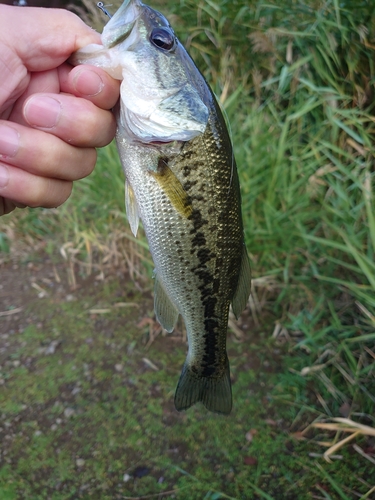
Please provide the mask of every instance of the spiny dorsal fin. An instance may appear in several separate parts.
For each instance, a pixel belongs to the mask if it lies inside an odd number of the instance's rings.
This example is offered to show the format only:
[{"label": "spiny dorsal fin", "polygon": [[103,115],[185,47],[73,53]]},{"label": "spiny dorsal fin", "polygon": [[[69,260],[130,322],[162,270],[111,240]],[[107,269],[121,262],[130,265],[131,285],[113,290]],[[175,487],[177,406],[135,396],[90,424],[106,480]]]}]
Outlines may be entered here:
[{"label": "spiny dorsal fin", "polygon": [[172,332],[177,322],[178,317],[179,313],[177,309],[168,296],[163,286],[155,274],[154,301],[154,307],[157,320],[161,325],[167,332]]},{"label": "spiny dorsal fin", "polygon": [[136,237],[139,224],[139,215],[137,202],[132,188],[126,179],[125,186],[125,202],[127,217],[132,231],[135,237]]},{"label": "spiny dorsal fin", "polygon": [[234,315],[237,319],[245,308],[249,298],[251,291],[251,272],[249,260],[246,248],[243,244],[242,256],[240,268],[239,277],[236,290],[233,297],[232,302],[232,307]]}]

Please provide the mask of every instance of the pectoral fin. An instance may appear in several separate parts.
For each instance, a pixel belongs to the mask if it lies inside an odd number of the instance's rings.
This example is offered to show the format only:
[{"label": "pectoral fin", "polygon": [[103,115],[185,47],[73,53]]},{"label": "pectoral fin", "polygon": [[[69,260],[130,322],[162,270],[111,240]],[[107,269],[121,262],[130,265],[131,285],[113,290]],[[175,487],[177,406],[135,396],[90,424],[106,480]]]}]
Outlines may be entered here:
[{"label": "pectoral fin", "polygon": [[166,160],[160,157],[157,172],[152,172],[157,182],[176,210],[182,215],[187,218],[192,214],[192,208],[190,200],[180,181],[172,171],[168,165]]},{"label": "pectoral fin", "polygon": [[161,325],[167,332],[172,332],[177,322],[178,317],[179,313],[177,309],[168,296],[163,286],[155,275],[154,302],[154,307],[157,320]]},{"label": "pectoral fin", "polygon": [[249,260],[245,246],[243,245],[242,257],[238,281],[236,290],[234,296],[232,300],[232,307],[234,315],[235,315],[237,319],[245,308],[251,291],[251,272]]},{"label": "pectoral fin", "polygon": [[125,202],[127,217],[132,231],[135,237],[136,237],[139,224],[139,214],[137,202],[132,188],[126,179],[125,186]]}]

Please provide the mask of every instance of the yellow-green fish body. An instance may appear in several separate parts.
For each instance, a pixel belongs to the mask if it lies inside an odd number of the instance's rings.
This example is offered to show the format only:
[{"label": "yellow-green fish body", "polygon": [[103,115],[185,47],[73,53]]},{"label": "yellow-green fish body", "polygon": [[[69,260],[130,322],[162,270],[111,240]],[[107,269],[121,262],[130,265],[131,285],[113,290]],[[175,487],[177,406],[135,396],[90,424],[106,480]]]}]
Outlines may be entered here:
[{"label": "yellow-green fish body", "polygon": [[200,401],[211,411],[228,414],[232,406],[231,386],[226,344],[228,316],[230,303],[236,316],[240,314],[247,302],[250,291],[250,268],[244,242],[241,214],[239,182],[231,144],[222,114],[210,89],[163,16],[138,0],[127,0],[103,30],[103,47],[97,46],[77,52],[76,61],[100,65],[122,81],[116,140],[126,178],[126,207],[132,230],[136,235],[139,217],[143,224],[155,265],[155,312],[158,320],[169,333],[174,329],[179,313],[185,320],[189,349],[175,395],[175,407],[181,411]]}]

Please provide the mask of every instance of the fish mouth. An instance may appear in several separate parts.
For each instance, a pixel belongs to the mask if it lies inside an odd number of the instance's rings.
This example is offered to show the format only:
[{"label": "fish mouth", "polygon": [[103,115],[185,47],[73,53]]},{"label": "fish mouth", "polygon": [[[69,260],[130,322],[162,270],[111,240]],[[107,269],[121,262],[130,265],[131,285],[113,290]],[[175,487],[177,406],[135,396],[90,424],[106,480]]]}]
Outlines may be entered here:
[{"label": "fish mouth", "polygon": [[101,37],[103,45],[109,49],[114,47],[124,42],[131,34],[136,21],[140,16],[143,5],[141,1],[137,0],[125,0],[121,6],[111,18],[105,26]]}]

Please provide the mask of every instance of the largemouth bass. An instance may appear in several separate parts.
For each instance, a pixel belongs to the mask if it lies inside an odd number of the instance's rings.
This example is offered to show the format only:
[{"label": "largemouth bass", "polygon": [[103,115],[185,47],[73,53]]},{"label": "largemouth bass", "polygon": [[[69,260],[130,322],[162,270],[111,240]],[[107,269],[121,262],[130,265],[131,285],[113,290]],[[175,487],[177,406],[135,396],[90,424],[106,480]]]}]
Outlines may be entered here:
[{"label": "largemouth bass", "polygon": [[180,412],[200,401],[210,411],[227,414],[232,410],[232,397],[229,364],[226,349],[227,326],[230,303],[237,318],[246,305],[250,292],[250,267],[244,242],[238,177],[230,139],[221,111],[211,90],[163,15],[138,0],[126,0],[105,27],[102,34],[102,45],[89,45],[74,54],[74,64],[85,63],[102,67],[115,78],[122,80],[117,116],[117,145],[126,178],[125,185],[127,216],[135,236],[141,218],[155,266],[155,285],[154,302],[156,318],[168,332],[173,331],[180,313],[185,321],[189,348],[175,394],[175,406]]}]

